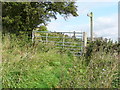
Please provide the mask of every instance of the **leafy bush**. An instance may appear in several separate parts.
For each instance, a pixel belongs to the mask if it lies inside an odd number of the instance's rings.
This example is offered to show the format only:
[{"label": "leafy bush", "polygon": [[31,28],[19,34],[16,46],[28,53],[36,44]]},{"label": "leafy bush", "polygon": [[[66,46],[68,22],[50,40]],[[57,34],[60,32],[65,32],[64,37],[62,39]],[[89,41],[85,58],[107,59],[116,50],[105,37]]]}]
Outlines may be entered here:
[{"label": "leafy bush", "polygon": [[120,49],[120,47],[119,43],[115,42],[114,44],[113,42],[109,40],[108,42],[103,40],[96,40],[98,41],[94,41],[88,44],[88,46],[87,46],[85,55],[87,62],[86,60],[87,64],[88,64],[90,60],[90,59],[93,55],[94,58],[94,54],[97,52],[105,52],[105,54],[109,53],[114,54],[118,54]]}]

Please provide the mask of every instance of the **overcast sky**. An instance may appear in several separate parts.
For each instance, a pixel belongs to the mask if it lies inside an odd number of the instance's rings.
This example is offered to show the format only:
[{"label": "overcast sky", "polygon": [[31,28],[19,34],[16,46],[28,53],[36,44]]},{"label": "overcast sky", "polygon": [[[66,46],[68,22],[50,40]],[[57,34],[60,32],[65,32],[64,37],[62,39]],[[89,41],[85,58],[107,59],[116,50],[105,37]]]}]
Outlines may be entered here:
[{"label": "overcast sky", "polygon": [[88,36],[90,36],[90,27],[89,22],[90,24],[90,19],[87,15],[87,13],[92,12],[93,12],[94,16],[93,21],[94,19],[94,36],[108,38],[112,38],[110,39],[117,40],[118,38],[118,2],[76,2],[76,4],[78,7],[78,12],[79,16],[77,17],[69,17],[65,22],[64,18],[59,15],[58,14],[58,18],[57,20],[53,20],[49,23],[47,27],[48,27],[48,30],[53,31],[80,31],[84,32],[83,31],[87,32]]}]

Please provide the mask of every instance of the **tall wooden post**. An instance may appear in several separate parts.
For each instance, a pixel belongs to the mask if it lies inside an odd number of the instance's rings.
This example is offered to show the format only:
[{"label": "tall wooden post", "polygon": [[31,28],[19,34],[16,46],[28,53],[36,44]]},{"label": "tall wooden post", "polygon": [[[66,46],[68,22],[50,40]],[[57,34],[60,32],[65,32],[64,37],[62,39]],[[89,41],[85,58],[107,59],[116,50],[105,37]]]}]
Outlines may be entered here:
[{"label": "tall wooden post", "polygon": [[88,17],[90,17],[90,29],[91,41],[93,41],[93,13],[91,11],[90,14],[87,14]]},{"label": "tall wooden post", "polygon": [[90,15],[91,14],[90,20],[91,32],[91,41],[93,41],[93,13],[91,11]]},{"label": "tall wooden post", "polygon": [[87,41],[87,33],[85,32],[83,32],[83,53],[87,52],[86,51]]}]

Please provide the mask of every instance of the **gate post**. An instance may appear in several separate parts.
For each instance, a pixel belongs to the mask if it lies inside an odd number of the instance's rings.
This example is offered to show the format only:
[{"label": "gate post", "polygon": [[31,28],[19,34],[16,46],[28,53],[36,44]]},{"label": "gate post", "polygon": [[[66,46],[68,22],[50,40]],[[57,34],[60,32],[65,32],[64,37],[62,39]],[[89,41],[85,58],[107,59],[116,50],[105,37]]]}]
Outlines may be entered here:
[{"label": "gate post", "polygon": [[87,52],[86,51],[87,41],[87,33],[85,32],[83,32],[83,53]]},{"label": "gate post", "polygon": [[35,34],[33,30],[32,32],[32,42],[34,42],[35,36]]},{"label": "gate post", "polygon": [[75,30],[73,33],[72,39],[73,38],[74,41],[75,39]]},{"label": "gate post", "polygon": [[48,33],[46,33],[46,44],[48,41]]},{"label": "gate post", "polygon": [[64,48],[65,36],[63,33],[63,48]]}]

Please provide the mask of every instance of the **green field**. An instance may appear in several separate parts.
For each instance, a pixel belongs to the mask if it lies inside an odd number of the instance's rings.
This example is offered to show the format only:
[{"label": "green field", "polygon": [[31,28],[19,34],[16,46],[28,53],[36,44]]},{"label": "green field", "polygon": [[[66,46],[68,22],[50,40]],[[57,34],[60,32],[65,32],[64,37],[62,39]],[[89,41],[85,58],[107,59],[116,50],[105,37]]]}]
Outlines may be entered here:
[{"label": "green field", "polygon": [[[69,50],[63,50],[57,49],[51,44],[53,43],[44,44],[39,42],[34,44],[30,41],[24,38],[18,38],[14,36],[10,36],[6,35],[4,37],[3,35],[2,46],[2,68],[3,66],[2,73],[2,84],[3,88],[73,88],[119,88],[119,83],[118,62],[118,56],[117,51],[112,48],[104,47],[104,51],[102,45],[95,44],[89,44],[87,51],[83,56],[77,57],[71,54]],[[111,45],[113,45],[112,42]],[[114,51],[116,52],[111,52]]]}]

